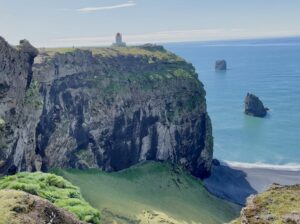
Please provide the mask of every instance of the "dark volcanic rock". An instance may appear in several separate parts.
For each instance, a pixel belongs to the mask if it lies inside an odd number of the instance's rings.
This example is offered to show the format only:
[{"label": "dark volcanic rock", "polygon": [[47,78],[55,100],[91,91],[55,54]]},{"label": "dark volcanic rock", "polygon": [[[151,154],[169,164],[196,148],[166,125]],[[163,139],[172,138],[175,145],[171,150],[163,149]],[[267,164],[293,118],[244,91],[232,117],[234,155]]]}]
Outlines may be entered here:
[{"label": "dark volcanic rock", "polygon": [[[36,123],[37,123],[38,111],[30,104],[26,100],[26,93],[31,83],[32,77],[32,66],[34,54],[28,53],[34,51],[32,48],[27,48],[26,52],[17,48],[11,46],[0,36],[0,117],[0,122],[2,127],[0,131],[0,173],[12,173],[18,170],[25,169],[31,170],[30,166],[24,164],[24,162],[35,156],[34,150],[35,146],[34,139]],[[31,98],[35,98],[33,94]]]},{"label": "dark volcanic rock", "polygon": [[[15,167],[17,171],[24,170],[30,171],[41,170],[45,171],[52,167],[73,168],[100,168],[107,171],[117,171],[146,160],[170,161],[184,166],[194,175],[201,178],[206,177],[210,174],[213,150],[213,143],[211,123],[206,109],[205,92],[202,84],[198,79],[193,66],[161,47],[146,46],[121,49],[98,49],[84,50],[74,49],[66,53],[42,52],[35,60],[32,76],[30,63],[25,66],[24,73],[30,84],[19,89],[19,99],[22,104],[6,104],[7,110],[1,114],[7,128],[12,133],[10,141],[4,136],[3,140],[7,143],[5,154],[0,155],[0,172],[7,172],[10,167]],[[11,69],[19,67],[10,63],[5,69],[13,75],[10,82],[3,81],[3,95],[21,78]],[[18,51],[10,47],[5,43],[10,52],[0,55],[6,61],[11,62],[10,58],[17,54],[29,57],[35,55],[23,50]],[[13,116],[18,117],[19,112],[24,111],[20,120],[9,120]],[[15,63],[28,63],[28,61],[18,58]]]},{"label": "dark volcanic rock", "polygon": [[27,54],[32,58],[35,58],[38,54],[39,53],[37,49],[31,45],[29,41],[25,39],[20,41],[20,45],[18,46],[19,50]]},{"label": "dark volcanic rock", "polygon": [[217,71],[223,71],[227,70],[227,64],[225,60],[218,60],[217,62],[216,60],[215,69]]},{"label": "dark volcanic rock", "polygon": [[267,114],[268,108],[264,107],[264,106],[261,100],[256,96],[252,94],[248,93],[245,99],[245,114],[252,116],[259,117],[265,117]]}]

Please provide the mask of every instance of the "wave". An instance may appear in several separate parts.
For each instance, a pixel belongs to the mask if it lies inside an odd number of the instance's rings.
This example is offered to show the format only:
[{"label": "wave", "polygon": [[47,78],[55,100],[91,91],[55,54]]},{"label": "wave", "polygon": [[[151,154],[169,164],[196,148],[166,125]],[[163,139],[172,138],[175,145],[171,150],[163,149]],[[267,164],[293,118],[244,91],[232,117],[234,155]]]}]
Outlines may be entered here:
[{"label": "wave", "polygon": [[226,165],[232,167],[238,168],[255,169],[266,169],[284,171],[300,171],[300,164],[296,163],[290,163],[281,165],[273,164],[259,163],[261,162],[255,163],[247,163],[232,161],[220,161],[222,165]]}]

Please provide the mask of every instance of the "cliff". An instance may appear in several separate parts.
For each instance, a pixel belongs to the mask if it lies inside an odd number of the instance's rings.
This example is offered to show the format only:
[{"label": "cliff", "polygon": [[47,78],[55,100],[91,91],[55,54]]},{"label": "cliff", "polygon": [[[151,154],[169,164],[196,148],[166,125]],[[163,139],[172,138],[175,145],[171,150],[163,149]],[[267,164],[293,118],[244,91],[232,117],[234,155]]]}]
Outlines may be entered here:
[{"label": "cliff", "polygon": [[[139,47],[117,48],[66,49],[41,49],[40,54],[36,57],[31,72],[31,54],[10,47],[5,41],[0,41],[1,49],[6,49],[6,54],[1,50],[0,56],[5,63],[1,66],[1,90],[0,101],[2,106],[0,116],[5,123],[1,136],[0,173],[41,170],[46,171],[51,167],[70,168],[100,168],[106,171],[117,171],[131,166],[145,160],[167,160],[184,166],[194,175],[202,178],[207,177],[210,173],[213,150],[211,123],[206,110],[205,93],[202,83],[198,79],[194,67],[162,47],[149,45]],[[13,89],[16,95],[10,95],[8,91]],[[10,82],[2,81],[10,77]],[[9,96],[13,103],[6,100]]]},{"label": "cliff", "polygon": [[36,121],[37,116],[34,108],[28,107],[26,100],[26,95],[31,91],[27,91],[31,83],[33,74],[32,70],[32,66],[34,58],[37,54],[37,50],[29,44],[27,40],[20,41],[20,45],[17,47],[11,47],[4,39],[0,37],[0,173],[15,173],[17,169],[22,170],[26,169],[22,161],[27,160],[25,156],[25,150],[27,157],[34,157],[34,142],[32,142],[32,138],[35,133],[31,131],[35,128],[35,124],[27,121],[32,116]]},{"label": "cliff", "polygon": [[300,185],[286,186],[277,185],[275,184],[268,190],[256,196],[251,196],[248,198],[246,207],[242,209],[240,218],[232,222],[232,224],[258,224],[265,223],[263,224],[283,223],[296,224],[300,223]]}]

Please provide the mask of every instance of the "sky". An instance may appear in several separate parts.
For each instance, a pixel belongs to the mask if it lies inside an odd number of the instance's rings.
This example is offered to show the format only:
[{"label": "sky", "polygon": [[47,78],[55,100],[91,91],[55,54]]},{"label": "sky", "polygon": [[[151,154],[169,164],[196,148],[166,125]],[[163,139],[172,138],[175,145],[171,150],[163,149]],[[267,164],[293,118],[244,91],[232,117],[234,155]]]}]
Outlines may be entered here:
[{"label": "sky", "polygon": [[261,38],[270,37],[300,36],[300,0],[0,0],[0,35],[12,44],[17,44],[20,40],[25,38],[38,47],[85,46],[95,46],[110,45],[114,40],[115,32],[121,32],[126,43],[133,44],[196,41]]}]

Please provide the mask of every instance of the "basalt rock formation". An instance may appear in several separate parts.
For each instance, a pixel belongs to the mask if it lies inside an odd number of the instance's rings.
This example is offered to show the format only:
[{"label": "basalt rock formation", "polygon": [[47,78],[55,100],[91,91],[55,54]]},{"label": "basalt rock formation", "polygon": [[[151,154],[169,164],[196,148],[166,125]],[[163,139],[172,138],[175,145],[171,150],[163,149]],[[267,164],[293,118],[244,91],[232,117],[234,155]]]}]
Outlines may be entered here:
[{"label": "basalt rock formation", "polygon": [[0,173],[14,173],[18,170],[23,170],[27,169],[25,162],[36,156],[34,151],[35,145],[33,139],[35,135],[34,130],[39,116],[35,109],[29,106],[26,101],[26,95],[30,93],[29,88],[33,76],[32,67],[34,59],[38,52],[35,48],[30,45],[28,41],[21,41],[19,46],[15,48],[11,46],[0,36],[0,124]]},{"label": "basalt rock formation", "polygon": [[261,117],[265,117],[267,114],[268,108],[264,107],[264,106],[261,100],[256,96],[252,94],[248,93],[246,97],[244,103],[245,101],[245,114],[250,116]]},{"label": "basalt rock formation", "polygon": [[217,71],[226,71],[227,69],[227,64],[225,60],[218,60],[217,62],[216,60],[215,69]]},{"label": "basalt rock formation", "polygon": [[0,46],[0,100],[1,106],[0,117],[6,124],[1,134],[0,173],[11,173],[23,170],[32,171],[41,170],[46,171],[51,167],[74,168],[100,168],[107,171],[117,171],[146,160],[169,161],[186,167],[193,175],[203,178],[210,174],[213,146],[211,123],[206,109],[205,92],[202,84],[198,79],[193,66],[162,47],[149,45],[139,47],[117,48],[69,49],[41,49],[32,66],[30,65],[35,54],[28,53],[28,47],[13,48],[1,39]]},{"label": "basalt rock formation", "polygon": [[232,222],[232,224],[270,224],[277,223],[296,224],[300,223],[300,185],[287,186],[283,186],[275,184],[267,191],[256,196],[249,196],[246,207],[242,209],[240,218]]}]

